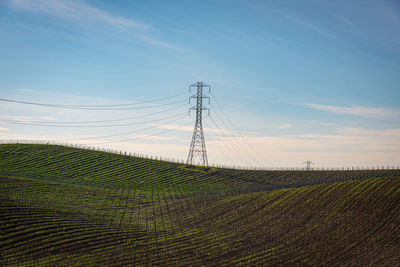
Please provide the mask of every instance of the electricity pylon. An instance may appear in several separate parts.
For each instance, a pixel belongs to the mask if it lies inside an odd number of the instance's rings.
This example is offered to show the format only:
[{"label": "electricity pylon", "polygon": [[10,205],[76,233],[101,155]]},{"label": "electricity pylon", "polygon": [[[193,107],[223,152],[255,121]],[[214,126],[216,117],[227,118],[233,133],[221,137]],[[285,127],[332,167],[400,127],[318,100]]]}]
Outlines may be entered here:
[{"label": "electricity pylon", "polygon": [[210,104],[210,98],[203,95],[203,89],[208,87],[208,92],[210,92],[210,86],[202,82],[196,82],[189,87],[189,91],[192,92],[192,88],[196,88],[197,92],[188,99],[191,104],[191,99],[196,99],[196,105],[189,109],[189,115],[192,110],[196,110],[196,120],[195,124],[192,138],[189,152],[187,160],[187,164],[193,165],[197,163],[206,167],[208,166],[208,162],[205,142],[202,123],[202,116],[203,110],[210,112],[209,108],[203,106],[203,99],[208,99]]},{"label": "electricity pylon", "polygon": [[312,165],[314,165],[314,163],[310,161],[307,161],[303,163],[304,164],[302,165],[307,164],[306,169],[307,170],[312,170],[311,164]]}]

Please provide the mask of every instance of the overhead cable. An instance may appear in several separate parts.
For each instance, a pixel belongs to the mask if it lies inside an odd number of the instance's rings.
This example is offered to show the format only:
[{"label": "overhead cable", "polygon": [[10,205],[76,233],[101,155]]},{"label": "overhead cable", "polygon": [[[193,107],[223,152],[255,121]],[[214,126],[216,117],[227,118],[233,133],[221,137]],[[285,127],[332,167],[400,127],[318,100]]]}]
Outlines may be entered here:
[{"label": "overhead cable", "polygon": [[[240,158],[246,162],[246,164],[250,165],[250,164],[246,158],[246,157],[240,149],[235,146],[233,142],[227,143],[222,139],[219,140],[224,143],[227,148],[230,149],[233,154],[241,155],[238,157]],[[212,118],[213,117],[209,116],[214,125],[225,138],[229,139],[229,138],[219,126]]]},{"label": "overhead cable", "polygon": [[[0,119],[0,121],[5,122],[11,124],[25,125],[36,126],[48,127],[73,128],[100,128],[113,127],[128,126],[142,124],[150,123],[160,121],[167,119],[174,118],[179,116],[182,117],[182,114],[176,114],[174,115],[157,119],[144,122],[137,122],[118,124],[98,125],[63,125],[55,124],[57,125],[49,124],[41,124],[37,123],[12,121]],[[183,115],[186,116],[186,113]]]},{"label": "overhead cable", "polygon": [[[219,104],[218,102],[212,93],[210,91],[210,94],[214,101],[217,105],[217,106],[221,111],[227,120],[240,137],[244,140],[247,145],[254,153],[258,155],[258,157],[262,159],[264,157],[256,150],[255,150],[253,146],[249,144],[249,143],[247,140],[241,133],[233,123],[227,115]],[[220,119],[222,122],[224,121]],[[218,117],[218,114],[217,115]]]},{"label": "overhead cable", "polygon": [[[145,114],[129,117],[114,119],[104,120],[84,121],[34,121],[30,120],[25,121],[28,123],[49,124],[79,124],[98,123],[113,122],[129,120],[147,117],[160,114],[169,111],[177,109],[181,107],[187,106],[187,103],[173,107],[155,112],[147,114]],[[4,117],[0,116],[0,120],[2,121],[13,122],[24,122],[22,119],[11,119]]]},{"label": "overhead cable", "polygon": [[[156,128],[167,125],[168,124],[157,124],[148,127],[131,131],[120,133],[108,135],[99,136],[89,137],[77,138],[73,138],[62,140],[58,140],[56,141],[75,140],[87,140],[94,139],[107,138],[120,136],[130,134],[148,130],[151,129]],[[174,122],[186,117],[187,115],[185,114],[177,119],[170,121],[169,122],[169,123]]]},{"label": "overhead cable", "polygon": [[[31,105],[47,107],[65,109],[72,109],[95,110],[127,110],[138,109],[153,108],[170,105],[179,103],[186,102],[186,100],[181,100],[169,103],[165,103],[156,105],[137,107],[135,105],[139,105],[155,102],[155,100],[146,101],[142,102],[127,103],[123,104],[105,105],[71,105],[55,104],[43,103],[24,101],[14,100],[10,99],[0,98],[0,101],[14,103]],[[182,95],[183,93],[171,97],[161,98],[163,99],[167,99]],[[134,106],[136,107],[123,107],[125,106]],[[157,99],[158,102],[161,99]],[[120,108],[114,108],[118,106]]]},{"label": "overhead cable", "polygon": [[[210,136],[212,135],[208,135],[205,131],[204,134],[207,140],[211,140],[211,141],[213,145],[213,147],[215,146],[231,163],[235,161],[233,160],[232,159],[231,155],[228,154],[230,153],[227,153],[216,143],[219,142],[215,139]],[[210,143],[209,141],[208,143]]]},{"label": "overhead cable", "polygon": [[[263,164],[261,163],[251,155],[251,152],[249,155],[248,151],[242,144],[238,139],[238,138],[233,135],[219,116],[217,112],[214,112],[225,127],[225,130],[231,135],[232,139],[232,143],[237,151],[239,151],[240,154],[245,155],[244,152],[246,152],[247,153],[249,158],[258,165],[263,166]],[[220,128],[217,123],[212,119],[214,118],[210,116],[210,118],[214,124],[215,125],[219,128]],[[224,136],[229,138],[229,136],[227,136],[221,129],[221,132]]]},{"label": "overhead cable", "polygon": [[[189,123],[184,125],[181,125],[177,127],[160,132],[159,132],[155,134],[147,135],[134,138],[122,139],[124,140],[108,141],[104,142],[90,143],[82,144],[85,145],[94,145],[105,144],[116,143],[132,141],[149,138],[156,136],[162,135],[170,132],[175,131],[188,126],[192,124],[192,122]],[[72,139],[75,140],[80,140],[78,139]]]}]

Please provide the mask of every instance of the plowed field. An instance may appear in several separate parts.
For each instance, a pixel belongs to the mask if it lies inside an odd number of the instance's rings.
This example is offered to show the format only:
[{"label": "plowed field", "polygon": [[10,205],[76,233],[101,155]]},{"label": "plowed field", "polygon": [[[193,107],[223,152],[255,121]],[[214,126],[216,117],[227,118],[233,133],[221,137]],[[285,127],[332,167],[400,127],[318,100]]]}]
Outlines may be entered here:
[{"label": "plowed field", "polygon": [[52,145],[20,145],[0,145],[0,266],[28,265],[47,266],[163,266],[279,265],[334,266],[400,265],[400,170],[350,171],[250,171],[194,168],[179,164]]}]

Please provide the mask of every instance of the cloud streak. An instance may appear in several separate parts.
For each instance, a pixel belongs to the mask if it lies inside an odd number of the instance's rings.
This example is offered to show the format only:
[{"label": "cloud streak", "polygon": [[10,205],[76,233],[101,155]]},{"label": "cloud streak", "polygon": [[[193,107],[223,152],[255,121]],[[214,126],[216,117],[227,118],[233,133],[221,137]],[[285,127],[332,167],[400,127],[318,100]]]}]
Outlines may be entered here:
[{"label": "cloud streak", "polygon": [[[64,0],[37,0],[33,1],[29,0],[11,0],[8,6],[14,9],[48,17],[59,19],[69,23],[74,24],[78,27],[98,34],[100,32],[103,37],[105,33],[110,34],[117,39],[122,38],[126,41],[131,39],[133,37],[140,41],[151,45],[169,49],[179,50],[183,49],[177,46],[153,37],[149,33],[154,31],[150,25],[130,18],[114,15],[94,6],[86,4],[82,1],[74,0],[62,1]],[[24,28],[28,29],[32,27],[21,24]],[[115,37],[115,32],[119,33],[117,37]]]},{"label": "cloud streak", "polygon": [[288,129],[293,127],[293,125],[289,123],[285,123],[287,124],[282,124],[275,126],[275,128],[280,129]]},{"label": "cloud streak", "polygon": [[364,107],[362,106],[349,106],[351,107],[342,106],[324,105],[320,104],[308,103],[303,106],[314,109],[328,112],[338,114],[351,115],[365,117],[370,118],[374,118],[386,120],[400,120],[400,109],[390,108]]},{"label": "cloud streak", "polygon": [[98,22],[116,27],[120,27],[143,31],[148,30],[151,26],[127,18],[114,16],[102,10],[84,3],[72,0],[67,1],[55,0],[37,0],[33,1],[29,0],[13,0],[10,4],[13,8],[39,14],[52,16],[75,21],[89,21]]},{"label": "cloud streak", "polygon": [[338,40],[337,36],[332,33],[329,31],[317,25],[306,20],[295,17],[287,16],[286,14],[286,18],[307,29],[314,32],[319,34],[325,37],[336,41]]}]

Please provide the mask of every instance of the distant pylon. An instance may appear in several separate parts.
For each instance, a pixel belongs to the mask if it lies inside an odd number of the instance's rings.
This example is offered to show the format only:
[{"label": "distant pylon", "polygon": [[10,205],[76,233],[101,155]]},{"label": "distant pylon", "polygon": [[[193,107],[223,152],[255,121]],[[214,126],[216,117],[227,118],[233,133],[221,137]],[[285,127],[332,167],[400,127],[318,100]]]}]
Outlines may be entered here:
[{"label": "distant pylon", "polygon": [[306,164],[306,170],[312,170],[311,164],[312,165],[314,165],[314,163],[310,161],[307,161],[302,164]]},{"label": "distant pylon", "polygon": [[197,88],[197,92],[189,98],[189,103],[192,99],[196,99],[196,106],[191,107],[189,110],[189,115],[191,110],[196,110],[196,120],[190,147],[188,156],[187,160],[187,164],[193,165],[197,164],[208,167],[208,162],[205,142],[202,123],[202,116],[203,110],[210,112],[209,108],[203,107],[203,99],[207,99],[210,103],[210,98],[203,95],[203,88],[208,88],[208,92],[210,92],[210,86],[202,82],[196,82],[189,87],[189,91],[192,92],[192,88]]}]

